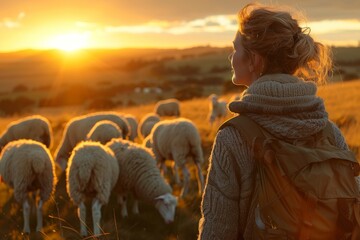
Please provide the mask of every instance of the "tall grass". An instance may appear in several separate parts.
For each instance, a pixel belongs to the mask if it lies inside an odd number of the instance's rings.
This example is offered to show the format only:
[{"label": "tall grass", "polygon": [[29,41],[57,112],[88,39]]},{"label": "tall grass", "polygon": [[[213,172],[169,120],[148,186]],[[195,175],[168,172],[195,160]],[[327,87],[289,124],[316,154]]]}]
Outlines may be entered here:
[{"label": "tall grass", "polygon": [[[140,240],[179,239],[189,240],[197,238],[197,226],[200,215],[200,205],[201,199],[197,195],[197,187],[194,167],[190,164],[191,182],[189,194],[185,199],[180,200],[174,223],[166,225],[152,204],[141,202],[140,207],[140,215],[135,216],[131,214],[125,219],[120,216],[120,209],[114,196],[110,197],[109,204],[102,208],[102,217],[101,226],[104,233],[100,236],[91,236],[85,239],[119,239],[123,240],[132,239]],[[20,205],[15,202],[11,191],[4,184],[0,184],[0,239],[82,239],[79,234],[79,221],[76,214],[76,208],[70,200],[66,192],[65,183],[65,174],[61,172],[54,197],[44,205],[44,228],[42,233],[32,233],[28,236],[21,234],[23,219]],[[325,103],[330,119],[339,125],[347,141],[359,158],[360,137],[358,133],[360,132],[360,81],[334,84],[319,88],[319,95],[325,99]],[[198,127],[201,135],[205,161],[203,168],[203,175],[207,174],[208,159],[219,122],[214,127],[210,127],[207,120],[209,101],[205,98],[200,98],[181,102],[181,113],[183,117],[191,119]],[[82,107],[67,109],[41,109],[35,114],[41,114],[49,119],[53,128],[54,142],[50,152],[54,153],[59,142],[66,122],[74,116],[87,113]],[[132,114],[139,119],[146,114],[153,111],[154,104],[140,106],[114,109],[116,111]],[[16,120],[22,116],[0,118],[0,131],[4,130],[11,121]],[[87,214],[88,218],[86,222],[90,230],[92,225],[91,214]],[[179,195],[181,186],[174,186],[174,194]],[[31,220],[34,231],[36,219],[33,215]],[[227,100],[233,95],[229,94],[221,97]],[[88,212],[90,212],[90,203],[87,203]],[[227,118],[233,116],[229,114]],[[132,202],[130,197],[130,207]]]}]

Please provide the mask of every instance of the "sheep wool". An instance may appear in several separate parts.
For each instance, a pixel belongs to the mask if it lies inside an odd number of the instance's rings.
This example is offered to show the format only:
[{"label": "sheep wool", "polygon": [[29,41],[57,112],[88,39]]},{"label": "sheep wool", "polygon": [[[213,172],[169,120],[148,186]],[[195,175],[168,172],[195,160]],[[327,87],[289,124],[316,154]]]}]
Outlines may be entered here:
[{"label": "sheep wool", "polygon": [[122,138],[122,132],[120,128],[114,123],[110,121],[106,120],[101,120],[103,121],[100,121],[95,124],[87,135],[86,140],[96,141],[102,143],[100,144],[105,144],[111,140],[113,138]]},{"label": "sheep wool", "polygon": [[137,138],[138,134],[138,122],[136,118],[135,117],[135,116],[129,114],[125,114],[124,116],[126,120],[127,120],[131,130],[131,132],[129,136],[129,140],[133,141]]},{"label": "sheep wool", "polygon": [[156,162],[150,151],[138,144],[122,139],[114,139],[107,144],[114,153],[118,161],[120,170],[119,175],[118,182],[114,190],[118,193],[132,192],[136,197],[149,202],[154,202],[154,199],[159,196],[168,193],[172,193],[172,189],[161,175],[159,170],[156,165]]},{"label": "sheep wool", "polygon": [[180,184],[180,179],[178,173],[178,168],[182,169],[183,177],[183,185],[181,193],[181,197],[184,197],[187,193],[189,185],[190,173],[186,165],[188,157],[191,157],[196,167],[198,184],[199,195],[201,195],[204,188],[204,178],[202,174],[201,165],[203,162],[203,154],[201,146],[201,139],[197,128],[190,120],[183,118],[176,119],[161,121],[154,126],[150,135],[151,136],[152,150],[164,174],[166,174],[165,160],[174,160],[175,164],[173,165],[174,171],[175,182]]},{"label": "sheep wool", "polygon": [[118,125],[122,132],[124,139],[130,134],[130,129],[126,120],[119,114],[115,112],[98,112],[74,118],[68,122],[64,130],[63,136],[57,149],[55,155],[55,161],[60,165],[63,170],[66,168],[68,159],[73,148],[80,142],[86,139],[86,136],[94,125],[99,121],[104,120],[108,120],[113,122]]},{"label": "sheep wool", "polygon": [[39,115],[34,115],[20,119],[9,124],[5,130],[1,135],[0,140],[0,148],[2,148],[8,143],[13,140],[26,139],[31,139],[42,143],[46,145],[46,147],[50,148],[52,143],[52,131],[50,123],[47,118]]},{"label": "sheep wool", "polygon": [[150,133],[153,127],[156,123],[160,121],[160,119],[159,115],[152,113],[148,113],[141,119],[138,128],[138,135],[142,137],[143,139],[147,137]]},{"label": "sheep wool", "polygon": [[28,192],[40,189],[40,199],[43,201],[47,201],[53,193],[54,191],[55,182],[57,181],[55,173],[55,167],[53,159],[49,151],[44,144],[33,140],[22,139],[18,140],[12,141],[5,146],[0,157],[0,174],[4,182],[14,189],[14,197],[17,202],[22,203],[26,200]]},{"label": "sheep wool", "polygon": [[187,156],[192,156],[195,163],[200,163],[201,165],[204,161],[203,158],[203,154],[201,146],[201,138],[197,128],[193,122],[188,119],[182,118],[166,120],[161,121],[155,125],[150,135],[151,135],[152,148],[157,160],[175,159],[176,164],[180,167],[185,165]]},{"label": "sheep wool", "polygon": [[108,202],[111,191],[116,184],[119,172],[119,166],[112,151],[108,147],[96,142],[87,142],[85,141],[78,144],[74,149],[69,159],[69,166],[66,173],[67,190],[70,197],[74,203],[78,205],[85,201],[86,197],[94,195],[98,199],[101,204],[107,204]]},{"label": "sheep wool", "polygon": [[225,118],[228,112],[227,107],[227,102],[223,100],[219,100],[217,95],[215,94],[211,94],[209,97],[210,102],[209,107],[209,115],[208,117],[210,124],[214,124],[212,123],[217,119]]},{"label": "sheep wool", "polygon": [[178,100],[173,98],[169,99],[163,100],[157,102],[154,109],[154,112],[160,116],[174,116],[179,117],[180,115],[180,104]]}]

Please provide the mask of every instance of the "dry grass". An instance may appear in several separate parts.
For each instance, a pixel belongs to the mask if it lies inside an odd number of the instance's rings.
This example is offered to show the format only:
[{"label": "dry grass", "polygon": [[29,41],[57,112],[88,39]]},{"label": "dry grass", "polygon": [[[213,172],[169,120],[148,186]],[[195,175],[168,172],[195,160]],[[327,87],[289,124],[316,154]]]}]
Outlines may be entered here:
[{"label": "dry grass", "polygon": [[[102,208],[103,216],[102,223],[104,234],[100,239],[196,239],[197,231],[197,224],[200,217],[200,198],[196,194],[197,188],[195,180],[195,169],[189,165],[192,175],[192,183],[189,196],[180,202],[177,211],[177,215],[174,223],[170,225],[165,225],[153,206],[144,203],[140,205],[141,216],[129,216],[126,220],[120,217],[119,207],[112,196],[108,205]],[[21,235],[22,223],[22,214],[19,206],[12,197],[12,192],[4,185],[0,185],[0,239],[81,239],[78,233],[79,225],[75,208],[66,195],[64,174],[61,174],[55,196],[45,205],[44,232],[25,236]],[[331,120],[337,123],[343,132],[348,143],[358,152],[360,144],[360,136],[356,133],[360,133],[360,80],[346,83],[339,83],[320,88],[319,95],[323,97]],[[181,102],[182,116],[190,119],[198,126],[201,136],[206,161],[203,167],[203,175],[207,173],[207,161],[216,132],[217,126],[210,127],[207,120],[208,108],[208,100],[204,98]],[[59,142],[66,122],[74,116],[86,113],[82,107],[75,108],[43,109],[35,113],[41,114],[49,119],[53,127],[54,141],[51,151],[53,154]],[[113,109],[121,112],[133,114],[139,119],[146,114],[153,111],[154,104],[133,107]],[[7,124],[21,116],[0,119],[0,131],[4,130]],[[174,193],[179,194],[180,186],[174,186]],[[232,96],[230,94],[222,97],[228,100]],[[92,226],[90,218],[87,226]],[[37,221],[33,215],[32,222]],[[97,239],[93,237],[88,239]]]}]

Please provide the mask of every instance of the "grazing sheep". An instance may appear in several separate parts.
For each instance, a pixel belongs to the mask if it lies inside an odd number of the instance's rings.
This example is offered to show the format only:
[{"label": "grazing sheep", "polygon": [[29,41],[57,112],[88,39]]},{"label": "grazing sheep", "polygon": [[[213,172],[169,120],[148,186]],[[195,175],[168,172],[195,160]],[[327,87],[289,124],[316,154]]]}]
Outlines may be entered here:
[{"label": "grazing sheep", "polygon": [[174,116],[179,117],[180,115],[180,104],[178,100],[173,98],[172,99],[162,100],[157,102],[155,106],[154,112],[160,116]]},{"label": "grazing sheep", "polygon": [[5,145],[11,141],[15,140],[24,139],[31,139],[40,142],[44,144],[49,148],[51,147],[52,139],[52,133],[51,126],[49,122],[45,117],[38,115],[34,115],[32,116],[26,117],[13,122],[8,125],[6,129],[2,134],[0,138],[0,149],[2,149]]},{"label": "grazing sheep", "polygon": [[138,134],[138,122],[136,118],[135,117],[135,116],[129,114],[125,114],[127,115],[124,115],[125,119],[127,120],[131,130],[129,137],[129,140],[133,141],[137,138]]},{"label": "grazing sheep", "polygon": [[156,123],[160,121],[160,119],[159,115],[152,113],[148,113],[141,119],[138,128],[138,135],[143,139],[145,138],[150,134],[151,130]]},{"label": "grazing sheep", "polygon": [[192,156],[197,169],[197,175],[199,194],[201,196],[204,186],[204,181],[201,169],[201,165],[203,162],[203,154],[201,146],[201,139],[197,128],[190,120],[183,118],[176,119],[161,121],[154,126],[150,134],[151,138],[152,148],[158,163],[163,171],[165,170],[165,160],[174,160],[174,174],[176,183],[180,183],[177,169],[180,167],[182,171],[184,180],[181,195],[182,198],[187,194],[190,174],[186,166],[187,158]]},{"label": "grazing sheep", "polygon": [[142,146],[146,147],[147,148],[152,149],[152,139],[151,135],[148,135],[143,141]]},{"label": "grazing sheep", "polygon": [[30,201],[28,194],[33,191],[36,195],[36,190],[39,190],[40,199],[37,204],[36,208],[37,218],[37,222],[36,231],[41,231],[43,223],[42,209],[43,203],[47,201],[53,193],[56,179],[54,162],[50,153],[44,144],[33,140],[22,139],[9,142],[4,148],[0,157],[0,175],[4,182],[12,188],[14,189],[14,197],[16,201],[23,205],[23,209],[24,225],[23,232],[30,233]]},{"label": "grazing sheep", "polygon": [[211,94],[209,97],[210,102],[209,107],[209,117],[208,117],[211,127],[216,119],[219,120],[226,117],[228,111],[227,110],[227,102],[223,100],[219,100],[217,95],[215,94]]},{"label": "grazing sheep", "polygon": [[85,140],[92,140],[90,141],[100,142],[101,144],[105,144],[114,138],[122,138],[122,132],[120,128],[114,123],[108,120],[101,120],[95,124],[87,135]]},{"label": "grazing sheep", "polygon": [[118,125],[122,132],[124,139],[130,134],[130,129],[126,120],[120,114],[113,112],[99,112],[96,113],[85,115],[74,118],[68,122],[66,126],[60,143],[56,151],[55,160],[61,167],[63,171],[66,168],[68,159],[74,147],[80,142],[86,139],[86,136],[94,125],[99,121],[104,120],[108,120],[113,122]]},{"label": "grazing sheep", "polygon": [[[154,204],[166,223],[173,222],[177,203],[177,198],[170,193],[172,193],[172,189],[161,175],[159,170],[156,165],[156,162],[150,151],[138,144],[122,139],[114,139],[106,145],[113,151],[118,161],[120,171],[118,181],[114,190],[118,195],[118,200],[121,205],[121,213],[123,217],[127,216],[127,209],[124,197],[128,193],[132,193],[135,197],[135,199],[140,199]],[[137,200],[135,200],[133,208],[133,213],[137,214],[139,212],[138,207]]]},{"label": "grazing sheep", "polygon": [[86,212],[85,201],[87,197],[92,198],[93,233],[96,235],[100,234],[101,207],[108,203],[111,192],[117,181],[119,170],[117,161],[112,151],[107,147],[97,142],[86,142],[86,141],[78,144],[74,149],[69,159],[69,166],[66,172],[67,191],[71,199],[78,207],[78,216],[80,220],[80,232],[82,236],[87,236],[86,221]]}]

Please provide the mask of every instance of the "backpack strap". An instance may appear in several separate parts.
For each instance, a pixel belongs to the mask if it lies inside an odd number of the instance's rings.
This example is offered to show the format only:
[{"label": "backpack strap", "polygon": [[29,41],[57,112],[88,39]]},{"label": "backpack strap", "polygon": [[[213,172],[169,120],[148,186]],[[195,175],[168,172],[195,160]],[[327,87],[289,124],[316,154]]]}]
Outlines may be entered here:
[{"label": "backpack strap", "polygon": [[[218,131],[226,127],[231,126],[235,128],[245,139],[244,139],[253,149],[254,155],[258,154],[255,152],[261,151],[260,146],[257,146],[256,141],[257,138],[262,139],[266,138],[261,127],[247,116],[245,115],[238,115],[232,118],[231,118],[226,121],[219,127]],[[257,176],[258,175],[256,166],[255,171],[253,176],[254,180],[254,187],[251,194],[251,201],[250,206],[255,207],[258,203],[258,190],[259,186]],[[238,178],[240,178],[240,173],[238,169],[239,168],[235,168],[235,172]],[[244,239],[242,234],[240,231],[238,239]],[[250,220],[251,213],[248,216],[248,220]]]},{"label": "backpack strap", "polygon": [[332,145],[336,146],[336,144],[334,132],[332,125],[330,121],[327,121],[325,128],[320,131],[317,135],[320,138],[327,138],[330,142]]},{"label": "backpack strap", "polygon": [[238,115],[226,121],[219,127],[218,131],[228,126],[232,126],[237,129],[240,133],[243,133],[247,141],[251,144],[253,143],[255,138],[260,138],[264,139],[266,138],[264,134],[263,129],[255,122],[247,116],[245,115]]}]

